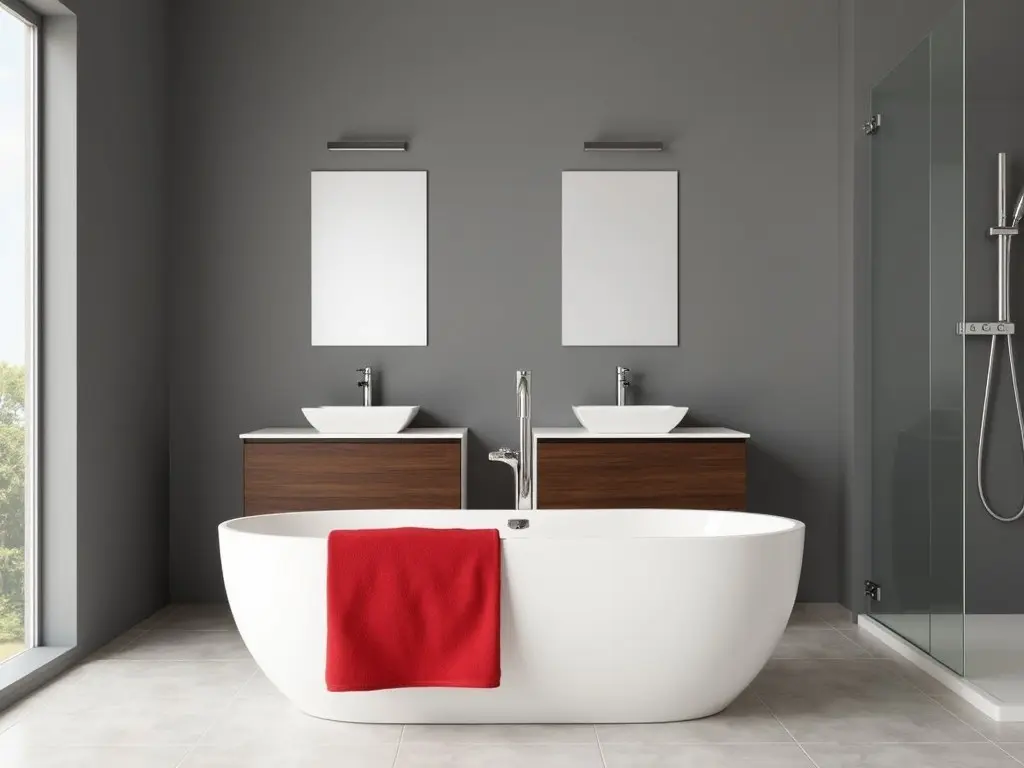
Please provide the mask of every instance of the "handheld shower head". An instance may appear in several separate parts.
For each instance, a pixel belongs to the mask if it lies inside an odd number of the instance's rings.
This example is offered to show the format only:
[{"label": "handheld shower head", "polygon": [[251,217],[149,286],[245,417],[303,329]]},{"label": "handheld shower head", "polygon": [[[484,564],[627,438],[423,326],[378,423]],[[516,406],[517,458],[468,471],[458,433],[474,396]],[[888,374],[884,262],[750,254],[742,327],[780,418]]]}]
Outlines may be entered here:
[{"label": "handheld shower head", "polygon": [[1018,225],[1024,217],[1024,189],[1022,189],[1018,197],[1012,213],[1012,227],[1016,229]]}]

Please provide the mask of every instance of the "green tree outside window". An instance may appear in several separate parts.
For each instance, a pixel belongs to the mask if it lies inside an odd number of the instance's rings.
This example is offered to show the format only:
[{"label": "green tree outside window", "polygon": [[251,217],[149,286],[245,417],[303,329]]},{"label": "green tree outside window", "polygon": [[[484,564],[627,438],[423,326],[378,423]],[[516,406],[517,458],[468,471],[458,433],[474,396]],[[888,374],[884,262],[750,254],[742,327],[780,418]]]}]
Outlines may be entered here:
[{"label": "green tree outside window", "polygon": [[0,644],[19,642],[24,639],[24,544],[26,443],[25,436],[25,371],[23,366],[0,362]]}]

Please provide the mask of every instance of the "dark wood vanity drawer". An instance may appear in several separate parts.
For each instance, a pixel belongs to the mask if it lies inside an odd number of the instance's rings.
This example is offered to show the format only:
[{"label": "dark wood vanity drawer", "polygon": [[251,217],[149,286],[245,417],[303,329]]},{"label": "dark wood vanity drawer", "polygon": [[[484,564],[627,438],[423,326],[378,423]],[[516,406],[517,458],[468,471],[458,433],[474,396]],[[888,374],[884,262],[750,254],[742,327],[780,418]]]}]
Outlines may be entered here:
[{"label": "dark wood vanity drawer", "polygon": [[374,441],[245,441],[244,446],[244,515],[325,509],[416,508],[458,509],[462,504],[462,453],[460,441],[397,439]]},{"label": "dark wood vanity drawer", "polygon": [[654,507],[735,510],[743,511],[746,506],[746,443],[742,440],[609,439],[547,440],[538,440],[537,455],[537,507],[542,508],[648,508]]}]

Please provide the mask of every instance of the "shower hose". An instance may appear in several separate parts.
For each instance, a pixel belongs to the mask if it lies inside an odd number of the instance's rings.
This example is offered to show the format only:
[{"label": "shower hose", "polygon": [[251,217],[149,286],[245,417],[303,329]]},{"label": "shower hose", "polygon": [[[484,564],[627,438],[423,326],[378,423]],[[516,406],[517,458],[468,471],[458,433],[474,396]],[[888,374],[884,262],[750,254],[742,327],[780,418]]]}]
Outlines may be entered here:
[{"label": "shower hose", "polygon": [[[992,518],[1000,522],[1011,523],[1024,516],[1024,502],[1013,517],[1004,517],[995,512],[986,495],[984,487],[983,474],[986,438],[988,431],[988,421],[997,354],[997,346],[1000,336],[992,336],[981,420],[977,465],[977,479],[979,496],[985,509]],[[1022,451],[1024,451],[1024,416],[1016,371],[1013,339],[1012,335],[1006,335],[1006,341],[1011,379],[1020,433]]]}]

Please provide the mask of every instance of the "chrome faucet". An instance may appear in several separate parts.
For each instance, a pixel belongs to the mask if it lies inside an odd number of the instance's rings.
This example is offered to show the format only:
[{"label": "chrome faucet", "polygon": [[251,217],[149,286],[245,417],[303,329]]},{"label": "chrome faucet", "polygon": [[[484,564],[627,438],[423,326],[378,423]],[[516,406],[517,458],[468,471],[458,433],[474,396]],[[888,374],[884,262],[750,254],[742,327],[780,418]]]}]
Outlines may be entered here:
[{"label": "chrome faucet", "polygon": [[363,378],[358,382],[358,386],[363,390],[363,407],[369,407],[373,405],[373,375],[371,367],[368,366],[358,369],[358,373],[362,374]]},{"label": "chrome faucet", "polygon": [[518,451],[503,447],[489,454],[489,460],[504,463],[511,467],[514,474],[516,490],[516,510],[533,509],[532,476],[532,457],[531,370],[518,370],[516,376],[517,412],[519,423],[519,440],[520,446]]},{"label": "chrome faucet", "polygon": [[626,403],[626,389],[631,386],[630,369],[626,367],[617,366],[617,406],[624,406]]}]

